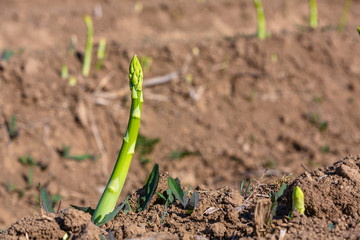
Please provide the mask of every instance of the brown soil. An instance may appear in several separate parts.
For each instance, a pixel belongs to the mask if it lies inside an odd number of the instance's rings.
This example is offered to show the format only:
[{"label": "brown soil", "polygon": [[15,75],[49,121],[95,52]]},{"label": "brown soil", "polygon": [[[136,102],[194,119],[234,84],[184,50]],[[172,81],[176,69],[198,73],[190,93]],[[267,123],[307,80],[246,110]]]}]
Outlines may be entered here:
[{"label": "brown soil", "polygon": [[[164,204],[159,196],[155,196],[146,211],[138,213],[137,212],[121,213],[113,220],[99,228],[94,225],[89,214],[73,209],[65,209],[56,214],[45,214],[21,219],[10,227],[3,236],[10,239],[28,235],[31,239],[42,238],[62,238],[66,232],[73,239],[100,239],[99,235],[114,235],[116,239],[131,238],[153,239],[154,235],[158,239],[229,239],[250,238],[256,236],[263,236],[269,239],[280,238],[280,232],[285,231],[286,239],[330,239],[337,238],[341,239],[350,238],[354,239],[360,237],[359,217],[360,213],[360,194],[357,189],[360,183],[360,156],[355,157],[349,156],[327,168],[320,168],[316,171],[303,173],[293,181],[289,183],[277,209],[274,219],[271,224],[265,228],[256,225],[257,221],[253,214],[265,214],[269,209],[270,205],[266,204],[264,210],[259,213],[258,209],[262,202],[270,202],[268,194],[275,191],[280,182],[273,184],[265,185],[260,182],[254,185],[250,190],[251,194],[241,195],[239,191],[227,187],[214,190],[210,190],[204,187],[196,187],[200,195],[200,203],[192,214],[188,215],[179,204],[169,204],[163,223],[160,219],[164,211]],[[295,186],[300,186],[304,192],[305,200],[305,216],[295,212],[291,221],[286,215],[291,208],[291,192]],[[166,192],[168,174],[164,174],[160,179],[157,192]],[[129,202],[135,210],[136,204],[142,189],[130,196]],[[262,232],[255,230],[264,228]]]},{"label": "brown soil", "polygon": [[[223,203],[221,199],[234,195],[244,177],[259,180],[269,168],[262,180],[266,184],[291,174],[296,176],[305,170],[301,165],[311,170],[328,166],[349,154],[357,155],[360,141],[360,116],[356,110],[360,104],[357,92],[360,88],[360,46],[355,24],[360,15],[360,2],[353,0],[344,33],[336,32],[343,5],[342,1],[319,1],[319,29],[308,30],[308,5],[294,0],[263,1],[270,37],[262,41],[254,37],[256,26],[256,16],[252,1],[169,1],[157,0],[143,3],[142,12],[135,12],[136,1],[88,1],[0,0],[0,40],[0,51],[11,48],[15,54],[7,61],[0,61],[0,154],[1,158],[0,183],[0,227],[7,228],[18,219],[39,213],[39,189],[44,185],[50,194],[62,195],[61,208],[68,208],[70,204],[95,207],[115,161],[126,127],[129,112],[127,69],[132,55],[153,57],[151,68],[145,72],[145,79],[164,75],[182,69],[182,73],[169,83],[145,88],[141,133],[146,138],[161,139],[152,152],[145,155],[151,162],[142,164],[139,151],[135,154],[122,196],[132,193],[143,185],[154,163],[159,163],[161,172],[169,172],[180,179],[184,186],[201,186],[203,200],[196,213],[189,217],[172,205],[165,224],[159,225],[157,217],[163,206],[156,204],[140,219],[152,213],[153,225],[142,222],[113,232],[119,236],[126,237],[136,235],[138,231],[162,231],[181,238],[196,234],[212,237],[253,236],[253,218],[249,210],[233,214],[231,209],[239,203]],[[346,160],[344,164],[335,164],[333,169],[316,170],[314,175],[301,176],[294,181],[303,188],[308,206],[307,217],[298,216],[288,223],[284,217],[274,222],[274,237],[283,225],[287,232],[302,237],[312,234],[336,238],[347,237],[340,232],[347,228],[356,230],[357,194],[353,189],[359,181],[354,161]],[[26,233],[43,234],[42,238],[52,238],[68,230],[76,235],[94,231],[103,232],[88,223],[90,217],[69,209],[64,215],[36,217],[44,230],[28,227]],[[95,46],[103,36],[108,42],[107,56],[102,70],[96,71],[94,65],[88,78],[81,77],[81,56],[84,51],[86,31],[83,19],[84,14],[92,14],[95,32]],[[62,145],[70,145],[72,154],[93,153],[100,157],[95,161],[78,162],[62,158],[58,152]],[[33,167],[33,182],[29,185],[29,167],[21,164],[18,158],[29,154],[44,168]],[[68,64],[70,75],[77,77],[77,84],[73,87],[59,75],[62,64]],[[9,140],[7,127],[12,115],[16,115],[19,137]],[[76,50],[80,57],[68,53],[70,38],[74,33],[78,39]],[[205,217],[202,213],[215,201],[223,210]],[[169,157],[175,152],[191,153],[177,160]],[[192,222],[191,227],[171,227],[178,222]],[[310,232],[296,223],[308,226],[319,225],[319,229],[310,228]],[[131,212],[126,218],[136,219],[139,215]],[[99,130],[99,138],[95,139],[94,126]],[[333,221],[334,231],[328,230],[329,223]],[[102,15],[92,13],[101,8]],[[314,201],[320,201],[323,205],[318,207]],[[236,221],[241,214],[249,214]],[[327,175],[319,180],[321,172]],[[112,230],[112,224],[103,228]]]}]

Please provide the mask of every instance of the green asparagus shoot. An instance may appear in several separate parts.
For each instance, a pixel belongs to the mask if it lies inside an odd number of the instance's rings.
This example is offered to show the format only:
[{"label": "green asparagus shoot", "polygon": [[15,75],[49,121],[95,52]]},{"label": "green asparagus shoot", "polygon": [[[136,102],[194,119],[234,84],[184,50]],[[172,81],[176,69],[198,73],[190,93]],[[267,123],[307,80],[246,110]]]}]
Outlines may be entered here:
[{"label": "green asparagus shoot", "polygon": [[301,214],[304,214],[305,210],[304,203],[304,196],[303,192],[300,187],[296,186],[294,190],[293,189],[292,198],[292,209],[289,214],[289,218],[291,219],[293,211],[295,211],[297,208]]},{"label": "green asparagus shoot", "polygon": [[143,55],[140,60],[141,65],[143,69],[145,72],[150,70],[150,69],[152,62],[153,59],[149,56]]},{"label": "green asparagus shoot", "polygon": [[99,70],[101,69],[105,58],[106,42],[107,41],[103,38],[102,38],[99,43],[97,54],[97,58],[96,69]]},{"label": "green asparagus shoot", "polygon": [[71,37],[71,41],[70,46],[68,51],[71,55],[75,53],[76,46],[77,42],[77,37],[76,35],[72,35]]},{"label": "green asparagus shoot", "polygon": [[351,0],[346,0],[345,3],[342,14],[339,25],[338,24],[338,29],[337,27],[338,32],[342,32],[344,29],[347,19],[350,8],[351,2]]},{"label": "green asparagus shoot", "polygon": [[73,87],[74,86],[77,84],[77,80],[76,77],[72,76],[69,78],[69,85]]},{"label": "green asparagus shoot", "polygon": [[143,80],[143,72],[139,60],[135,54],[130,64],[129,71],[129,82],[131,93],[131,100],[132,98],[129,120],[127,130],[125,134],[119,155],[110,178],[93,215],[92,220],[94,223],[98,223],[102,221],[106,215],[110,213],[115,207],[123,187],[130,165],[132,157],[134,153],[138,134],[140,126],[140,122],[142,110],[143,98],[142,86]]},{"label": "green asparagus shoot", "polygon": [[63,65],[61,69],[61,78],[63,79],[67,79],[68,77],[68,67],[65,65]]},{"label": "green asparagus shoot", "polygon": [[314,29],[317,27],[318,23],[318,15],[317,4],[316,0],[309,0],[310,8],[310,27]]},{"label": "green asparagus shoot", "polygon": [[82,71],[83,76],[87,77],[89,75],[91,63],[91,59],[93,40],[93,27],[91,17],[88,15],[87,14],[84,18],[87,28],[87,39],[85,52]]},{"label": "green asparagus shoot", "polygon": [[254,0],[255,7],[256,7],[258,23],[258,27],[257,34],[259,39],[265,39],[266,35],[266,24],[265,20],[264,11],[261,0]]},{"label": "green asparagus shoot", "polygon": [[358,34],[360,35],[360,27],[357,27]]}]

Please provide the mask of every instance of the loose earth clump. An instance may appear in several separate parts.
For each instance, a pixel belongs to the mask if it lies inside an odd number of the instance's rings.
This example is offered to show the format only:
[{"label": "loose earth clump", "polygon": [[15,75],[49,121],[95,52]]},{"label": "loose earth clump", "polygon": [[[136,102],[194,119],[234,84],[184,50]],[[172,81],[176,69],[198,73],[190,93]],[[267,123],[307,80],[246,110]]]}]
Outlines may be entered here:
[{"label": "loose earth clump", "polygon": [[[250,238],[262,236],[268,239],[281,238],[292,239],[296,238],[305,239],[340,239],[352,237],[360,237],[359,227],[360,206],[359,202],[360,194],[358,190],[360,175],[360,156],[348,156],[326,168],[320,168],[314,171],[302,173],[299,177],[287,183],[287,188],[279,201],[279,205],[271,223],[265,226],[257,226],[258,221],[254,220],[254,213],[261,202],[269,202],[269,195],[276,189],[280,182],[287,182],[282,179],[271,184],[265,184],[258,182],[251,187],[248,195],[240,194],[240,191],[228,187],[212,190],[199,185],[195,190],[200,194],[200,201],[194,212],[190,215],[186,213],[178,202],[168,205],[167,212],[163,221],[161,220],[164,210],[164,203],[160,197],[156,195],[152,200],[147,210],[138,213],[133,211],[126,213],[122,211],[112,220],[100,227],[93,225],[90,214],[70,208],[62,210],[56,214],[42,214],[22,219],[13,224],[1,235],[1,239],[15,239],[21,237],[26,237],[30,239],[43,238],[61,238],[66,234],[72,239],[100,239],[100,235],[106,236],[111,235],[118,239],[136,238],[151,239],[155,238],[160,239],[229,239]],[[303,190],[305,198],[305,216],[295,211],[291,220],[287,216],[291,208],[291,193],[294,187],[298,186]],[[170,175],[166,173],[160,177],[157,192],[165,192],[167,188],[167,179]],[[132,209],[136,209],[136,201],[145,189],[140,189],[128,198]],[[266,206],[263,214],[270,210],[269,204],[262,205]]]}]

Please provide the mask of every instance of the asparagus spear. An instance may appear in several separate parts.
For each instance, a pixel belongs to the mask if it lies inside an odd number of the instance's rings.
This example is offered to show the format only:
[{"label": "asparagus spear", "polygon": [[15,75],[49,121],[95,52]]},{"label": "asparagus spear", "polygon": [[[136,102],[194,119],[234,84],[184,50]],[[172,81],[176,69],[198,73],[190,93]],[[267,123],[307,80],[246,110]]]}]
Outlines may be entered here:
[{"label": "asparagus spear", "polygon": [[121,148],[118,158],[111,176],[104,191],[91,220],[96,223],[102,220],[105,216],[107,214],[114,210],[124,184],[135,148],[137,138],[139,130],[143,99],[142,87],[143,79],[143,72],[139,60],[135,54],[130,64],[129,71],[129,81],[132,101],[128,126]]}]

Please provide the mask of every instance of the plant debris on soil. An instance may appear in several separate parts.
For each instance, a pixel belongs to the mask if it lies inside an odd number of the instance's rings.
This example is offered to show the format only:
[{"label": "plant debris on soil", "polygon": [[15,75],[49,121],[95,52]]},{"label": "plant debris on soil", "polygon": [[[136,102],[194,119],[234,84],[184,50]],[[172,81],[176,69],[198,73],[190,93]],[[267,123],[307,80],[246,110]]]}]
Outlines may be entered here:
[{"label": "plant debris on soil", "polygon": [[[0,226],[5,232],[2,238],[46,238],[63,238],[65,234],[86,239],[115,234],[116,238],[129,238],[155,235],[159,238],[226,238],[230,239],[262,237],[283,239],[300,238],[356,238],[359,224],[358,188],[359,180],[358,157],[350,157],[331,165],[345,156],[359,154],[360,132],[359,96],[360,82],[360,41],[356,29],[360,15],[360,2],[352,0],[344,30],[340,33],[337,29],[345,1],[318,1],[319,26],[315,29],[309,29],[309,1],[283,0],[263,2],[268,37],[262,40],[256,38],[257,19],[253,1],[210,0],[138,1],[126,0],[32,1],[0,0],[0,54]],[[197,190],[201,202],[190,216],[177,201],[168,204],[163,223],[164,202],[157,193],[145,212],[121,214],[100,228],[90,223],[90,215],[74,209],[70,205],[95,207],[117,158],[128,120],[130,101],[128,81],[128,63],[135,53],[146,65],[144,73],[144,101],[140,132],[141,139],[138,143],[121,198],[129,195],[132,209],[136,209],[136,197],[156,162],[161,172],[179,178],[184,191],[191,187],[188,198]],[[88,77],[82,77],[81,71],[86,42],[85,14],[93,19],[94,35],[93,60]],[[304,216],[295,211],[291,222],[287,216],[291,208],[291,191],[297,185],[304,191],[306,210]],[[43,186],[48,192],[56,213],[40,214],[40,193]],[[284,194],[277,199],[276,213],[268,227],[268,207],[275,206],[268,196],[279,191],[283,183],[288,184]],[[106,50],[101,69],[96,69],[96,52],[101,39],[106,39]],[[167,190],[165,174],[160,180],[158,192]],[[153,85],[153,79],[166,79],[166,83]],[[63,66],[67,66],[68,80],[62,73]],[[240,190],[243,179],[250,183]],[[72,150],[63,156],[64,146]]]},{"label": "plant debris on soil", "polygon": [[[5,239],[14,239],[27,236],[31,239],[41,238],[56,239],[61,238],[66,234],[72,239],[100,239],[100,235],[107,236],[110,232],[118,239],[136,238],[147,239],[197,239],[243,239],[262,236],[268,239],[331,239],[336,238],[343,239],[350,238],[355,239],[360,237],[360,200],[360,193],[358,189],[360,182],[360,156],[349,156],[327,168],[320,168],[314,171],[302,173],[299,177],[288,183],[273,220],[270,225],[258,226],[254,217],[259,211],[263,214],[267,214],[270,210],[270,204],[263,204],[270,201],[269,194],[277,190],[276,183],[266,184],[259,182],[251,190],[251,197],[243,197],[238,190],[226,187],[213,190],[199,185],[195,190],[200,194],[200,201],[198,206],[192,214],[187,214],[179,203],[169,204],[163,223],[161,219],[164,209],[164,204],[159,196],[153,198],[147,210],[142,212],[120,212],[113,220],[98,228],[92,223],[90,214],[72,208],[63,210],[56,214],[50,213],[24,218],[11,225],[1,237]],[[301,215],[295,211],[290,221],[287,215],[291,208],[291,193],[295,186],[300,186],[304,192],[305,200],[305,215]],[[163,174],[160,178],[157,192],[165,192],[168,187],[167,182],[168,174]],[[132,209],[136,209],[137,200],[145,189],[140,189],[128,198]],[[265,206],[263,210],[258,210],[260,205]]]}]

